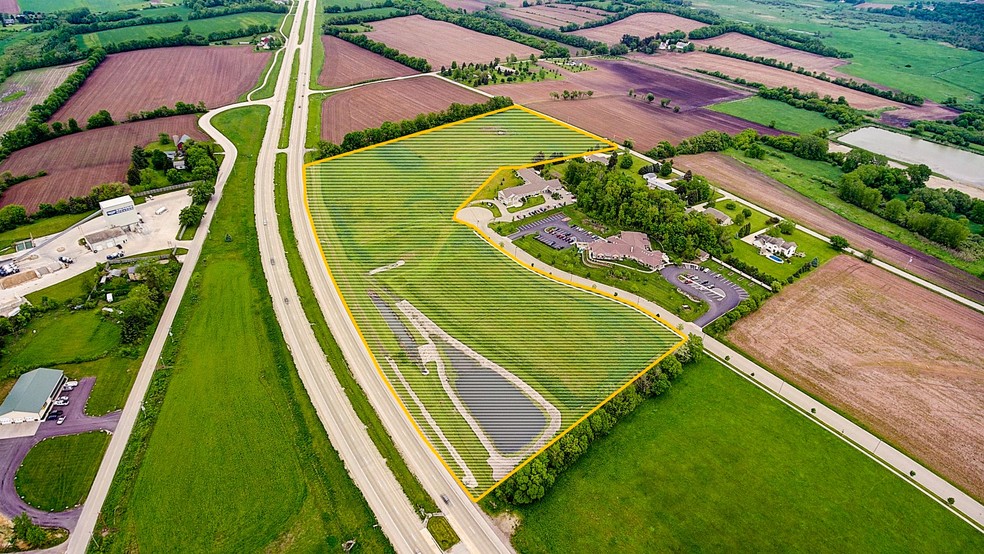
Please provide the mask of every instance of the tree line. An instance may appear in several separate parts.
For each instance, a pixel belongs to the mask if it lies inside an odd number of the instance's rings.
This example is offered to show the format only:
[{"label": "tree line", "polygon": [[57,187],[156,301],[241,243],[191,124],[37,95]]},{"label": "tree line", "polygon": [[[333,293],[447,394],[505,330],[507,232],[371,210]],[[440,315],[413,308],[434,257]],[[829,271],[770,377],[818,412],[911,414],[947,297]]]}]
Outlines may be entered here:
[{"label": "tree line", "polygon": [[394,11],[388,12],[363,13],[355,12],[347,12],[341,15],[333,15],[325,18],[323,27],[334,26],[350,25],[366,23],[398,17],[410,15],[406,10],[394,9]]},{"label": "tree line", "polygon": [[751,24],[740,22],[727,22],[694,29],[688,35],[690,39],[703,39],[712,38],[730,32],[739,33],[783,46],[828,57],[845,58],[852,58],[853,54],[826,45],[813,35],[809,36],[791,31],[787,31],[761,24]]},{"label": "tree line", "polygon": [[403,120],[397,123],[385,122],[379,127],[350,132],[345,135],[341,144],[335,144],[328,141],[319,141],[317,145],[317,158],[323,159],[397,138],[453,122],[501,109],[513,105],[512,99],[506,97],[496,96],[483,103],[464,105],[456,103],[451,104],[446,110],[427,114],[420,114],[414,118]]},{"label": "tree line", "polygon": [[[661,42],[666,41],[673,43],[684,40],[687,34],[682,31],[678,30],[666,33],[657,33],[654,35],[640,38],[639,36],[624,34],[618,44],[625,48],[619,48],[613,47],[609,52],[614,55],[620,55],[632,51],[636,51],[648,54],[652,54],[657,52]],[[692,42],[687,48],[687,51],[693,51],[695,47]]]},{"label": "tree line", "polygon": [[272,2],[254,0],[244,3],[240,3],[215,7],[196,7],[188,15],[188,21],[217,17],[241,13],[252,12],[287,13],[289,9],[288,4],[279,4]]},{"label": "tree line", "polygon": [[323,30],[325,34],[338,37],[365,49],[421,72],[427,72],[431,71],[431,65],[426,59],[407,55],[394,48],[389,47],[381,42],[374,41],[363,34],[356,34],[347,32],[342,28],[326,25]]},{"label": "tree line", "polygon": [[336,4],[325,6],[324,13],[332,14],[354,12],[376,8],[381,8],[394,7],[394,3],[393,0],[386,0],[382,2],[371,2],[364,5],[361,2],[351,6],[344,6]]},{"label": "tree line", "polygon": [[723,48],[712,46],[707,46],[703,50],[708,53],[761,64],[793,72],[862,92],[906,104],[920,106],[924,103],[924,99],[917,95],[900,91],[881,89],[865,83],[842,77],[831,78],[824,72],[817,72],[801,67],[794,68],[792,62],[783,62],[774,58],[769,58],[762,56],[752,56],[744,53],[732,51],[727,47]]},{"label": "tree line", "polygon": [[530,504],[542,499],[553,485],[559,475],[571,466],[588,451],[591,443],[609,434],[618,422],[632,412],[646,399],[658,397],[670,389],[673,382],[681,376],[686,368],[703,360],[705,355],[701,337],[690,335],[689,340],[672,355],[665,358],[638,378],[629,386],[564,435],[552,445],[522,467],[495,489],[497,499],[516,505]]},{"label": "tree line", "polygon": [[966,111],[951,121],[918,120],[911,123],[909,127],[915,134],[925,134],[937,140],[964,147],[973,144],[984,146],[984,106],[959,106]]}]

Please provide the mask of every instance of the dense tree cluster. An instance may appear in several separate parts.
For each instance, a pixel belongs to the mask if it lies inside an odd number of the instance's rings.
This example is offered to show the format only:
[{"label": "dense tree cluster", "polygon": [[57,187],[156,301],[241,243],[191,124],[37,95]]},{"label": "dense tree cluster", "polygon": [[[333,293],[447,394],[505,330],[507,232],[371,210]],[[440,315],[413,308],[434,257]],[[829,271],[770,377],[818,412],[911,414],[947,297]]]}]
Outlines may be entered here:
[{"label": "dense tree cluster", "polygon": [[[935,242],[953,248],[958,248],[972,234],[966,222],[984,223],[984,202],[955,189],[942,190],[925,188],[925,183],[932,173],[926,165],[917,165],[904,169],[889,167],[883,163],[883,158],[873,157],[871,162],[862,163],[842,177],[838,190],[838,196],[842,199],[881,216]],[[857,160],[850,160],[852,165],[857,164]]]},{"label": "dense tree cluster", "polygon": [[[658,33],[654,35],[641,38],[638,36],[626,34],[622,36],[619,44],[625,47],[625,51],[636,51],[648,54],[653,54],[657,52],[661,42],[666,41],[673,43],[684,40],[687,34],[682,31],[678,30],[666,33]],[[692,51],[696,48],[692,42],[687,46],[687,51]],[[621,49],[616,49],[620,53],[626,53]]]},{"label": "dense tree cluster", "polygon": [[779,60],[762,56],[753,56],[740,52],[736,52],[727,47],[723,48],[712,46],[707,46],[703,50],[708,53],[744,60],[794,72],[848,88],[902,103],[919,106],[923,104],[924,99],[917,95],[900,91],[881,89],[864,82],[859,82],[852,79],[841,77],[832,78],[824,72],[817,72],[801,67],[794,68],[793,62],[783,62]]},{"label": "dense tree cluster", "polygon": [[397,123],[385,122],[380,127],[351,132],[345,135],[341,144],[336,144],[326,141],[319,141],[317,148],[317,155],[319,159],[333,156],[346,152],[397,138],[435,127],[511,106],[512,102],[511,98],[496,96],[484,103],[465,105],[454,103],[444,111],[418,115],[416,118],[404,120]]},{"label": "dense tree cluster", "polygon": [[336,4],[325,6],[324,12],[329,14],[344,13],[360,11],[375,8],[393,8],[395,5],[393,0],[386,0],[382,2],[377,2],[357,3],[353,5],[346,5],[344,6]]},{"label": "dense tree cluster", "polygon": [[960,114],[953,121],[938,121],[922,120],[911,123],[910,128],[918,134],[924,134],[941,141],[960,146],[966,146],[973,144],[984,146],[984,106],[968,106],[970,110]]},{"label": "dense tree cluster", "polygon": [[796,87],[791,88],[783,86],[775,88],[760,87],[757,95],[763,98],[781,101],[794,107],[820,113],[844,126],[854,126],[860,124],[864,121],[864,114],[850,106],[842,95],[836,99],[826,95],[821,98],[817,92],[801,92]]},{"label": "dense tree cluster", "polygon": [[174,108],[170,108],[166,106],[162,106],[153,110],[145,111],[141,111],[137,113],[128,113],[125,120],[130,122],[182,115],[197,114],[208,112],[207,108],[203,102],[196,104],[177,102]]},{"label": "dense tree cluster", "polygon": [[871,8],[868,13],[887,15],[909,20],[925,21],[940,24],[907,29],[906,34],[914,37],[945,41],[949,43],[975,50],[984,51],[984,4],[969,2],[914,2],[906,6],[896,5],[886,8]]},{"label": "dense tree cluster", "polygon": [[383,43],[374,41],[362,34],[356,34],[345,32],[344,28],[326,26],[324,29],[325,34],[331,35],[343,39],[356,45],[421,72],[427,72],[431,71],[431,65],[426,59],[422,58],[409,56],[399,52],[399,50],[387,46]]},{"label": "dense tree cluster", "polygon": [[497,488],[495,494],[500,500],[518,505],[530,504],[542,499],[562,472],[574,464],[588,449],[593,441],[602,438],[611,432],[617,422],[629,414],[646,399],[659,396],[667,391],[688,365],[699,362],[704,356],[702,339],[691,334],[689,341],[672,355],[666,358],[637,379],[633,386],[628,387],[563,436],[546,450],[521,468]]},{"label": "dense tree cluster", "polygon": [[265,1],[250,0],[246,2],[236,3],[213,7],[202,6],[200,2],[186,2],[186,5],[191,4],[192,10],[188,17],[188,21],[216,17],[240,13],[253,12],[287,13],[289,8],[287,4],[278,4],[273,2]]},{"label": "dense tree cluster", "polygon": [[520,62],[515,55],[510,55],[507,59],[505,66],[501,65],[501,60],[497,58],[488,64],[462,63],[452,62],[451,68],[441,67],[440,74],[454,80],[475,87],[484,86],[490,84],[546,80],[550,75],[559,76],[559,71],[555,69],[547,69],[538,65],[535,56],[531,55],[531,59]]},{"label": "dense tree cluster", "polygon": [[404,16],[409,15],[409,12],[401,10],[394,10],[390,12],[383,11],[366,13],[353,12],[329,16],[324,19],[323,29],[334,26],[354,25],[388,19],[394,17]]},{"label": "dense tree cluster", "polygon": [[685,198],[698,200],[710,197],[710,186],[700,179],[680,190],[684,197],[676,192],[651,189],[621,171],[612,171],[598,163],[589,163],[574,160],[565,167],[563,179],[567,187],[578,199],[578,205],[585,213],[602,222],[613,227],[644,232],[660,244],[662,251],[685,260],[697,258],[697,250],[703,250],[718,256],[731,249],[729,232],[711,219],[698,212],[688,212]]}]

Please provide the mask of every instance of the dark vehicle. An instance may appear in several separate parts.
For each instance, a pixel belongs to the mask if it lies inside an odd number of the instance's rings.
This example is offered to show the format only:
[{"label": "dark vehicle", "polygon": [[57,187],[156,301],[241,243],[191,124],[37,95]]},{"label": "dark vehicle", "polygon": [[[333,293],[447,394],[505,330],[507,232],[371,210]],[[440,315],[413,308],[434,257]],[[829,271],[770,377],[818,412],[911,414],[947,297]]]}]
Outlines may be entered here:
[{"label": "dark vehicle", "polygon": [[450,500],[448,496],[444,494],[442,494],[440,495],[442,500],[446,505],[450,505]]},{"label": "dark vehicle", "polygon": [[52,416],[58,417],[63,415],[63,411],[61,410],[55,410],[51,412],[50,411],[49,417]]}]

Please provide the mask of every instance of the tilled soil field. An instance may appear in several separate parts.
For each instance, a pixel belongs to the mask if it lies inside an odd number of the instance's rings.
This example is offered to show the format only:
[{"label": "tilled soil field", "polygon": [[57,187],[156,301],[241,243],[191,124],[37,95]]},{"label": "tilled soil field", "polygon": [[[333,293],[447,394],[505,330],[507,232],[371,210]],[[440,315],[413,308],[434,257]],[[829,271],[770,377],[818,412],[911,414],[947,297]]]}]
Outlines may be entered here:
[{"label": "tilled soil field", "polygon": [[241,95],[254,87],[272,55],[269,51],[255,53],[251,46],[231,46],[213,47],[186,46],[180,47],[140,50],[110,55],[88,78],[80,90],[53,116],[52,120],[64,121],[74,117],[82,126],[92,114],[104,109],[109,111],[117,121],[124,120],[128,113],[154,109],[163,106],[173,107],[176,102],[197,103],[201,101],[211,108],[232,103]]},{"label": "tilled soil field", "polygon": [[799,386],[851,414],[882,437],[909,452],[980,500],[984,494],[984,316],[872,265],[847,255],[837,257],[766,303],[760,310],[740,320],[728,334],[728,339]]},{"label": "tilled soil field", "polygon": [[438,78],[428,76],[410,79],[372,84],[330,95],[322,104],[322,138],[339,144],[347,132],[376,127],[387,121],[396,122],[414,117],[419,114],[445,110],[451,103],[470,104],[485,102],[488,98]]},{"label": "tilled soil field", "polygon": [[0,0],[0,13],[11,14],[15,15],[21,13],[17,0]]},{"label": "tilled soil field", "polygon": [[765,58],[772,58],[785,62],[792,62],[795,67],[801,67],[813,71],[830,73],[834,68],[847,64],[848,60],[832,57],[823,56],[776,44],[739,33],[730,32],[716,37],[694,41],[699,46],[714,46],[720,48],[728,48],[732,51],[746,54],[750,56],[761,56]]},{"label": "tilled soil field", "polygon": [[46,142],[15,152],[0,165],[0,171],[9,171],[15,175],[36,173],[41,170],[47,171],[48,175],[15,185],[0,195],[0,207],[12,204],[23,205],[29,213],[36,211],[39,203],[52,203],[70,196],[81,196],[89,193],[94,186],[105,183],[123,181],[130,162],[131,149],[135,145],[146,145],[158,138],[159,133],[186,134],[199,141],[209,138],[197,128],[197,116],[187,115],[124,124],[77,133]]},{"label": "tilled soil field", "polygon": [[497,10],[506,18],[519,19],[531,24],[548,28],[559,28],[571,23],[582,24],[586,22],[602,19],[611,14],[595,9],[564,4],[551,4],[539,6],[530,6],[525,8],[511,9],[501,9]]},{"label": "tilled soil field", "polygon": [[[509,96],[517,102],[618,142],[631,137],[637,149],[647,150],[662,140],[678,141],[711,129],[735,133],[750,127],[762,133],[777,134],[775,130],[702,108],[706,105],[738,99],[749,95],[739,91],[633,62],[591,59],[588,63],[598,69],[576,73],[561,70],[565,80],[496,85],[482,88],[490,93]],[[593,90],[593,97],[576,100],[553,100],[549,93],[566,90]],[[663,98],[671,98],[671,108],[661,108],[658,101]],[[648,93],[654,94],[655,101],[649,104],[645,98]],[[672,106],[680,106],[680,113],[673,113]],[[630,89],[634,90],[636,97],[627,96]]]},{"label": "tilled soil field", "polygon": [[695,29],[707,26],[704,23],[670,14],[660,13],[639,13],[618,21],[602,26],[574,31],[573,34],[610,44],[615,44],[621,41],[623,35],[627,34],[642,37],[652,36],[658,33],[663,33],[680,30],[688,33]]},{"label": "tilled soil field", "polygon": [[373,22],[373,31],[366,35],[373,40],[381,42],[408,55],[427,59],[436,71],[443,66],[450,67],[452,62],[464,63],[488,63],[497,57],[504,59],[512,53],[521,58],[527,58],[531,54],[540,55],[540,51],[531,47],[498,37],[484,34],[444,22],[431,20],[419,15],[413,15]]},{"label": "tilled soil field", "polygon": [[441,0],[441,3],[452,9],[463,9],[469,12],[483,11],[489,3],[483,2],[480,0]]},{"label": "tilled soil field", "polygon": [[413,69],[362,48],[342,39],[325,34],[322,38],[326,54],[324,66],[318,80],[318,84],[329,88],[343,86],[381,79],[410,75],[417,73]]},{"label": "tilled soil field", "polygon": [[4,133],[19,124],[25,122],[31,106],[41,103],[56,88],[61,85],[70,74],[74,72],[79,63],[32,70],[15,73],[5,80],[0,87],[0,99],[21,92],[25,92],[23,96],[0,103],[0,133]]},{"label": "tilled soil field", "polygon": [[695,173],[703,175],[724,189],[780,215],[794,220],[813,230],[828,236],[837,235],[845,237],[853,248],[863,251],[871,248],[877,257],[897,267],[906,267],[909,272],[979,303],[984,301],[984,280],[943,262],[936,258],[851,222],[773,179],[725,155],[714,153],[706,153],[697,155],[676,157],[675,167],[691,170]]}]

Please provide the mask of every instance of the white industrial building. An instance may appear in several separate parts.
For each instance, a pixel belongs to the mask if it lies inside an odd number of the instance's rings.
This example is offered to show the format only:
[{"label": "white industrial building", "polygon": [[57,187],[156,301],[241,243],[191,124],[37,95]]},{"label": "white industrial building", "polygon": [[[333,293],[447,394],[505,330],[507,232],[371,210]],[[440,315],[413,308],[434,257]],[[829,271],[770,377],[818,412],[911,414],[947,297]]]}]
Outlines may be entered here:
[{"label": "white industrial building", "polygon": [[46,416],[53,400],[60,391],[65,380],[62,370],[43,368],[39,368],[21,375],[3,402],[0,406],[0,425],[40,421]]},{"label": "white industrial building", "polygon": [[88,247],[94,252],[98,252],[107,248],[120,247],[127,242],[126,232],[118,228],[111,228],[84,235],[84,239]]},{"label": "white industrial building", "polygon": [[139,223],[140,219],[139,215],[135,209],[134,202],[131,196],[127,195],[103,201],[99,203],[103,216],[110,227],[116,227],[125,228]]}]

